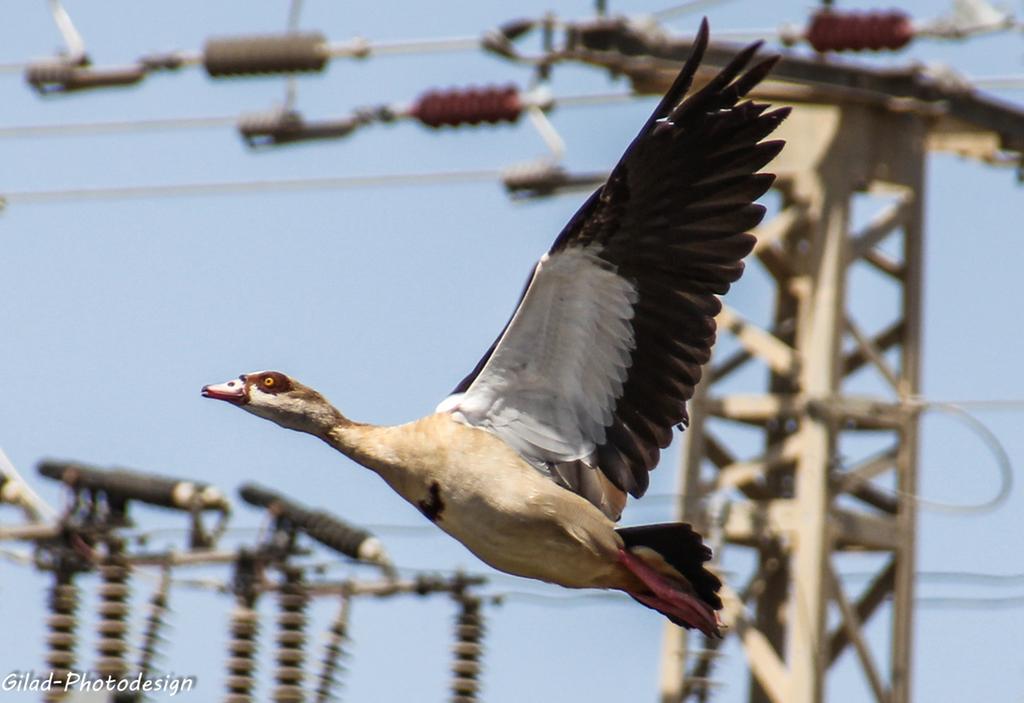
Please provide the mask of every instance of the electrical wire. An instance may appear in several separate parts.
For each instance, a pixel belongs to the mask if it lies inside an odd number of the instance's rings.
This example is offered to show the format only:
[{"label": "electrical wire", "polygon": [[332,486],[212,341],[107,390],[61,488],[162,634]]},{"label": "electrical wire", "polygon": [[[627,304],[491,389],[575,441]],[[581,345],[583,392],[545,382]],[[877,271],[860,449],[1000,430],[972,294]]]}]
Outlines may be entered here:
[{"label": "electrical wire", "polygon": [[13,549],[4,548],[0,548],[0,557],[12,563],[23,566],[34,566],[34,560],[31,554]]},{"label": "electrical wire", "polygon": [[[428,54],[475,50],[481,48],[482,41],[480,36],[457,36],[450,37],[369,41],[363,38],[326,42],[324,50],[326,55],[332,58],[357,58],[361,59],[377,56],[390,56]],[[174,51],[174,56],[180,59],[181,66],[196,66],[202,63],[202,52],[196,50]],[[0,63],[0,74],[21,74],[33,64],[25,61]]]},{"label": "electrical wire", "polygon": [[[290,0],[288,16],[286,26],[288,34],[297,33],[304,0]],[[286,86],[283,110],[292,110],[296,100],[297,94],[297,79],[295,75],[291,74],[285,80]]]},{"label": "electrical wire", "polygon": [[677,17],[682,15],[705,10],[715,5],[722,4],[729,0],[690,0],[653,12],[650,16],[659,21],[663,21]]},{"label": "electrical wire", "polygon": [[929,402],[947,405],[954,405],[963,408],[971,408],[981,411],[1015,411],[1024,410],[1024,398],[969,399],[953,400],[935,400],[929,401],[922,397],[915,397],[914,400],[920,402]]},{"label": "electrical wire", "polygon": [[210,117],[181,117],[127,120],[101,121],[32,125],[0,126],[0,138],[20,138],[64,136],[115,134],[138,132],[165,131],[181,129],[201,129],[236,125],[239,118],[232,116],[212,116]]},{"label": "electrical wire", "polygon": [[422,54],[466,51],[481,48],[481,38],[477,36],[464,36],[431,39],[385,40],[372,42],[361,38],[345,41],[327,43],[326,52],[329,56],[337,58],[365,58],[373,56]]},{"label": "electrical wire", "polygon": [[616,104],[623,104],[646,98],[653,100],[653,97],[630,93],[613,92],[609,93],[600,93],[557,96],[552,98],[551,103],[553,108],[576,107],[604,106]]},{"label": "electrical wire", "polygon": [[[915,581],[924,584],[939,584],[972,585],[988,587],[1010,587],[1024,585],[1024,573],[997,573],[960,570],[920,570],[915,573]],[[522,584],[521,578],[498,572],[468,572],[464,569],[439,570],[408,566],[396,566],[396,570],[403,575],[413,576],[428,572],[454,576],[459,573],[491,580],[502,580]],[[421,537],[441,537],[444,533],[430,525],[368,524],[362,526],[372,532]],[[191,529],[186,527],[160,527],[126,535],[131,542],[143,537],[150,538],[160,534],[185,534]],[[308,568],[319,573],[338,568],[349,568],[354,563],[337,559],[307,563]],[[843,582],[870,580],[878,576],[876,571],[847,571],[837,574]],[[257,534],[263,529],[255,526],[239,526],[226,529],[225,534]],[[717,571],[727,577],[736,577],[735,573],[721,569]]]},{"label": "electrical wire", "polygon": [[997,90],[1019,90],[1024,89],[1024,74],[1008,74],[1001,75],[969,77],[965,79],[969,84],[975,87]]},{"label": "electrical wire", "polygon": [[974,504],[961,504],[923,498],[919,495],[905,492],[897,489],[888,492],[914,501],[918,506],[939,512],[963,515],[973,515],[993,512],[1009,499],[1013,486],[1013,466],[1007,450],[996,434],[983,422],[972,415],[960,405],[953,403],[919,400],[912,400],[911,403],[918,406],[925,411],[938,411],[954,417],[983,441],[995,460],[999,473],[1000,485],[996,494],[988,500]]},{"label": "electrical wire", "polygon": [[[967,571],[916,571],[915,576],[915,581],[920,583],[943,584],[974,585],[990,587],[1006,587],[1024,585],[1024,573],[1010,573],[1002,574]],[[844,572],[838,575],[842,581],[853,581],[870,580],[877,577],[877,572],[867,571],[858,571],[854,572]]]},{"label": "electrical wire", "polygon": [[[630,600],[624,595],[606,592],[557,595],[526,591],[504,591],[486,595],[501,602],[524,602],[549,607],[608,605],[630,605]],[[915,598],[915,606],[934,608],[996,610],[1024,607],[1024,595],[998,597],[952,596],[919,596]]]},{"label": "electrical wire", "polygon": [[0,74],[12,73],[10,74],[25,72],[23,71],[30,65],[24,62],[5,62],[0,64]]},{"label": "electrical wire", "polygon": [[591,592],[577,593],[570,595],[556,595],[552,593],[545,593],[526,591],[502,591],[487,595],[502,601],[523,602],[562,607],[567,606],[584,606],[614,603],[619,604],[630,604],[629,598],[623,594],[608,592]]},{"label": "electrical wire", "polygon": [[939,597],[925,596],[915,598],[915,605],[928,608],[982,610],[1000,610],[1024,607],[1024,595],[1017,596],[993,597]]},{"label": "electrical wire", "polygon": [[[486,598],[502,602],[522,602],[544,606],[573,607],[608,604],[629,604],[629,599],[620,593],[601,591],[570,592],[567,596],[552,591],[500,590],[487,593]],[[1004,596],[917,596],[914,602],[921,607],[952,609],[998,610],[1024,607],[1024,595]],[[960,583],[987,586],[1017,586],[1024,582],[1024,573],[1001,574],[961,571],[917,572],[916,579],[920,582],[943,583]],[[501,582],[524,584],[524,579],[499,572],[470,572],[460,569],[428,569],[398,565],[395,569],[404,576],[437,575],[452,577],[459,575]],[[230,593],[228,581],[207,577],[175,577],[170,578],[173,586],[220,593]],[[34,566],[34,559],[29,553],[0,547],[0,557],[21,566]],[[151,573],[147,568],[136,566],[133,573],[146,580],[158,581],[163,577],[162,573]],[[335,561],[305,565],[319,573],[345,564]],[[838,575],[842,581],[876,576],[869,572],[846,572]]]},{"label": "electrical wire", "polygon": [[[491,595],[511,600],[530,601],[541,603],[562,603],[570,605],[583,605],[598,602],[617,602],[628,603],[628,599],[623,595],[611,592],[583,592],[560,595],[553,592],[510,590],[496,592]],[[1016,586],[1024,583],[1024,573],[1001,574],[961,571],[917,572],[916,580],[920,582],[939,583],[956,583],[989,586]],[[414,576],[428,574],[438,574],[451,577],[461,574],[469,577],[523,584],[523,579],[499,572],[468,572],[463,569],[428,569],[398,565],[395,570],[404,575]],[[917,599],[923,604],[932,604],[947,601],[951,603],[1014,603],[1021,600],[1024,605],[1024,596],[1003,596],[985,597],[963,596],[922,596]],[[173,577],[173,584],[193,588],[220,591],[229,590],[226,582],[215,578]],[[31,566],[35,563],[31,554],[12,549],[0,548],[0,557],[19,565]],[[877,576],[872,572],[844,572],[839,575],[842,581],[855,580]],[[337,560],[306,565],[311,569],[318,572],[345,565]],[[137,564],[134,568],[138,575],[148,579],[159,580],[161,574],[151,574],[147,569]]]},{"label": "electrical wire", "polygon": [[413,173],[398,173],[374,175],[321,177],[240,181],[219,181],[139,186],[116,186],[27,191],[14,191],[0,195],[0,207],[10,204],[31,205],[78,201],[126,200],[171,197],[218,196],[271,192],[291,192],[317,190],[333,190],[354,188],[439,185],[496,181],[503,175],[501,170],[466,170]]},{"label": "electrical wire", "polygon": [[[239,116],[214,116],[177,117],[68,123],[0,126],[0,138],[21,138],[96,135],[212,128],[238,126]],[[646,97],[630,93],[613,92],[608,93],[578,94],[552,98],[549,104],[551,108],[573,108],[625,104]]]},{"label": "electrical wire", "polygon": [[[1024,585],[1024,573],[997,573],[960,570],[920,570],[915,573],[915,581],[922,584],[939,584],[970,585],[1001,588]],[[495,571],[470,572],[463,569],[427,569],[399,564],[395,570],[402,575],[413,576],[425,573],[437,573],[452,577],[460,573],[468,576],[519,584],[525,583],[522,578]],[[363,526],[373,532],[403,534],[421,537],[441,537],[444,533],[429,525],[374,524]],[[325,573],[333,569],[351,567],[353,562],[335,559],[305,564],[309,569],[319,573]],[[142,536],[150,537],[159,534],[184,534],[190,530],[185,527],[163,527],[128,535],[129,539],[134,540]],[[847,571],[837,574],[842,582],[870,580],[878,576],[876,571]],[[227,529],[225,533],[258,534],[262,528],[240,526]],[[717,572],[728,578],[735,578],[738,574],[720,568]],[[30,557],[26,563],[31,563]]]},{"label": "electrical wire", "polygon": [[302,10],[303,0],[290,0],[286,26],[288,32],[294,32],[298,31],[298,27]]},{"label": "electrical wire", "polygon": [[[352,58],[363,59],[375,56],[426,54],[477,50],[485,46],[484,34],[433,38],[421,38],[371,41],[361,37],[325,42],[324,51],[329,58]],[[660,22],[722,4],[728,0],[689,0],[649,13],[647,17]],[[788,27],[717,32],[716,37],[734,40],[757,38],[784,40],[791,39],[798,30]],[[1018,30],[1021,22],[1004,22],[992,27],[979,27],[945,33],[929,31],[924,24],[918,31],[923,36],[962,39],[996,31]],[[193,67],[202,63],[203,53],[197,50],[181,50],[159,56],[174,56],[176,67]],[[0,63],[0,74],[23,73],[33,63],[24,61]],[[289,7],[288,26],[290,31],[296,27],[301,4],[295,3]],[[573,23],[550,18],[546,21],[554,28],[563,29],[573,27]],[[139,62],[146,66],[145,56]]]},{"label": "electrical wire", "polygon": [[[965,40],[996,33],[1019,30],[1024,24],[1014,20],[1008,12],[1001,17],[973,24],[956,19],[943,18],[927,21],[912,22],[911,39]],[[716,38],[736,41],[773,40],[789,46],[807,41],[815,44],[807,35],[812,31],[810,27],[788,24],[773,28],[716,31]],[[718,4],[721,0],[691,0],[654,13],[650,17],[660,21]],[[859,16],[854,11],[838,21],[846,25],[852,19],[855,23]],[[869,12],[878,16],[885,16],[885,11]],[[1012,80],[1010,88],[1019,85],[1017,80]]]}]

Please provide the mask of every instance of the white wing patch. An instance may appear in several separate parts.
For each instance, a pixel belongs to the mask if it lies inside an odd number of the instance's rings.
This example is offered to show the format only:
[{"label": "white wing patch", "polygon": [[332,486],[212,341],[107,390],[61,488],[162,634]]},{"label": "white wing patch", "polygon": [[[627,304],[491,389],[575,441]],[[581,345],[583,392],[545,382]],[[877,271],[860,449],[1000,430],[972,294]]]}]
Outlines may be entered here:
[{"label": "white wing patch", "polygon": [[588,457],[605,439],[605,427],[612,422],[615,405],[625,382],[635,341],[631,321],[638,296],[635,286],[615,272],[614,267],[597,257],[598,247],[570,248],[540,259],[530,287],[506,331],[483,369],[464,394],[450,397],[439,406],[467,424],[491,430],[530,461],[565,462]]}]

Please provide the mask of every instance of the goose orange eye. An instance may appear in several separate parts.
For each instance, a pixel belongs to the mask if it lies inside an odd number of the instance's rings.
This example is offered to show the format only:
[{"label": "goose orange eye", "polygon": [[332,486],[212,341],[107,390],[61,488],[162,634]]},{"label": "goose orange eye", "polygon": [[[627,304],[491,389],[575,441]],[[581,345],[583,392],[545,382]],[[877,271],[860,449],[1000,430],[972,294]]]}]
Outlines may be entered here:
[{"label": "goose orange eye", "polygon": [[272,388],[275,384],[275,378],[268,376],[263,379],[263,385],[267,388]]}]

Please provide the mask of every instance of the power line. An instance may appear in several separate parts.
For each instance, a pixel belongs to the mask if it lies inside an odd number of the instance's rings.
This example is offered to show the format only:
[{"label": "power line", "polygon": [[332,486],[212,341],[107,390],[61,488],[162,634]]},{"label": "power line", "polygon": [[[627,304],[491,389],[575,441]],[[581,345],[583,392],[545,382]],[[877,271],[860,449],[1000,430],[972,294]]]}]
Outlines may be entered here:
[{"label": "power line", "polygon": [[[16,138],[116,134],[138,132],[167,131],[182,129],[203,129],[238,125],[240,116],[221,115],[216,116],[173,117],[144,119],[78,122],[74,123],[34,124],[0,126],[0,138]],[[645,97],[634,93],[611,92],[570,95],[551,98],[547,105],[551,108],[570,108],[600,106],[628,103]]]},{"label": "power line", "polygon": [[[962,408],[970,408],[979,411],[1015,411],[1024,410],[1024,398],[993,398],[991,399],[974,399],[930,401],[932,403],[942,405],[949,405],[958,406]],[[928,402],[925,398],[920,400]]]},{"label": "power line", "polygon": [[11,73],[22,73],[28,66],[28,64],[24,62],[5,62],[0,64],[0,74]]},{"label": "power line", "polygon": [[50,124],[0,126],[0,138],[14,138],[111,134],[138,132],[163,131],[182,129],[199,129],[217,127],[232,126],[237,123],[237,118],[232,116],[212,116],[208,117],[180,117],[128,120],[98,121]]},{"label": "power line", "polygon": [[[504,591],[492,595],[501,601],[526,602],[548,607],[582,606],[620,604],[629,604],[629,600],[624,596],[613,593],[589,593],[562,595],[525,591]],[[984,610],[1000,610],[1024,607],[1024,595],[998,597],[948,596],[917,596],[914,601],[916,606],[930,608]]]},{"label": "power line", "polygon": [[[964,570],[920,570],[915,573],[915,580],[920,583],[935,584],[970,585],[999,588],[1024,585],[1024,572],[998,573]],[[388,534],[394,537],[408,536],[413,537],[443,537],[444,533],[430,525],[385,523],[367,523],[360,526],[375,533]],[[499,572],[475,572],[462,569],[426,569],[405,565],[396,565],[396,571],[405,574],[414,574],[429,571],[449,575],[459,572],[472,576],[521,584],[522,579]],[[143,540],[147,542],[161,535],[180,535],[188,533],[191,528],[167,526],[129,532],[125,537],[132,542]],[[842,571],[838,575],[842,581],[862,581],[877,578],[877,571]],[[225,528],[223,535],[252,535],[262,533],[266,528],[257,526],[237,526]],[[333,560],[306,564],[310,569],[325,570],[348,565],[346,561]],[[720,574],[736,579],[737,574],[729,570],[719,570]],[[23,563],[30,564],[32,560],[26,556]],[[9,551],[8,556],[21,556]]]},{"label": "power line", "polygon": [[972,77],[967,79],[970,84],[979,87],[994,89],[1013,89],[1015,90],[1024,89],[1024,74],[1007,74],[1009,75],[985,76]]},{"label": "power line", "polygon": [[[974,585],[996,587],[1003,587],[1024,585],[1024,573],[1007,573],[1003,574],[968,571],[916,571],[915,580],[921,583],[940,584]],[[877,577],[877,572],[863,571],[865,572],[843,572],[839,574],[840,579],[853,581],[870,580]]]},{"label": "power line", "polygon": [[[329,58],[347,58],[364,59],[376,56],[411,55],[469,51],[479,49],[484,45],[481,36],[452,36],[454,37],[422,38],[372,41],[361,37],[345,40],[327,41],[323,44],[322,53]],[[176,67],[193,67],[203,63],[203,52],[199,50],[180,50],[159,56],[164,59],[172,59]],[[21,74],[35,64],[31,61],[0,62],[0,74]],[[155,57],[143,57],[143,64],[147,60]]]},{"label": "power line", "polygon": [[482,42],[480,36],[463,36],[431,39],[385,40],[373,42],[360,38],[346,41],[328,42],[326,52],[329,56],[337,58],[367,58],[373,56],[422,54],[467,51],[481,48]]},{"label": "power line", "polygon": [[139,186],[115,186],[26,191],[14,191],[0,195],[0,204],[49,204],[72,201],[119,200],[174,197],[241,195],[264,192],[291,192],[315,190],[332,190],[354,188],[438,185],[497,181],[503,175],[501,170],[468,170],[460,171],[382,174],[378,175],[267,179],[244,181],[218,181]]},{"label": "power line", "polygon": [[[578,606],[629,603],[623,595],[607,592],[571,592],[567,594],[519,589],[500,591],[488,594],[488,598],[501,602],[511,601],[532,603],[544,606]],[[946,570],[942,571],[917,571],[914,579],[920,583],[936,583],[1001,587],[1018,586],[1024,583],[1024,573],[994,573]],[[920,596],[915,599],[915,604],[923,607],[949,609],[998,610],[1024,607],[1024,595],[996,596]],[[395,567],[396,573],[415,576],[427,574],[453,577],[458,575],[513,584],[522,584],[522,579],[499,572],[470,572],[460,569],[431,569],[399,565]],[[214,578],[190,578],[174,577],[171,582],[178,587],[225,592],[230,590],[226,581]],[[31,566],[35,563],[31,554],[10,549],[0,549],[0,557],[18,565]],[[351,567],[351,563],[333,559],[329,561],[305,563],[302,568],[321,574],[341,566]],[[874,572],[844,572],[838,575],[843,582],[860,580],[877,576]],[[379,525],[374,528],[399,528],[418,532],[422,529],[437,535],[442,533],[425,526]],[[186,532],[185,528],[155,528],[141,533],[148,536],[164,532]],[[261,528],[231,527],[228,532],[255,532]],[[148,579],[152,576],[144,568],[136,569],[136,574]],[[722,573],[734,578],[736,574]]]},{"label": "power line", "polygon": [[919,597],[915,598],[915,604],[921,607],[931,608],[952,609],[993,610],[1015,609],[1024,606],[1024,595],[1018,596],[994,597]]},{"label": "power line", "polygon": [[652,17],[659,21],[671,19],[682,15],[705,10],[711,7],[722,3],[729,0],[690,0],[651,13]]},{"label": "power line", "polygon": [[1002,505],[1011,495],[1013,484],[1013,466],[1007,450],[996,434],[983,422],[969,413],[958,404],[941,402],[926,401],[919,404],[926,411],[937,411],[945,413],[955,418],[974,433],[987,447],[995,460],[999,473],[1000,487],[992,498],[977,504],[960,504],[923,498],[916,494],[910,494],[896,489],[893,493],[914,500],[918,506],[941,512],[965,515],[992,512]]},{"label": "power line", "polygon": [[[66,54],[41,61],[0,63],[0,73],[24,72],[30,83],[41,92],[46,93],[135,84],[152,72],[177,70],[203,64],[212,76],[229,76],[242,74],[321,71],[329,58],[364,59],[375,56],[431,53],[485,49],[512,61],[534,65],[546,65],[561,60],[560,52],[549,47],[541,57],[521,56],[512,43],[535,27],[559,28],[571,33],[592,27],[593,20],[567,21],[549,17],[541,19],[516,19],[479,35],[380,41],[372,42],[361,37],[332,42],[319,32],[297,33],[298,4],[291,5],[287,32],[278,35],[240,36],[209,40],[202,50],[187,50],[144,55],[131,65],[112,68],[92,65],[85,61],[85,46],[64,10],[54,15],[68,46]],[[973,23],[957,16],[916,23],[900,12],[876,12],[867,14],[894,18],[902,33],[898,44],[874,46],[870,43],[877,40],[878,23],[860,13],[827,12],[814,14],[806,30],[790,26],[746,32],[720,33],[721,37],[735,38],[753,36],[776,39],[787,45],[807,41],[822,49],[815,41],[815,23],[821,21],[843,27],[823,34],[833,40],[839,34],[865,35],[848,45],[827,46],[824,50],[864,49],[864,41],[873,48],[898,48],[915,36],[960,40],[981,34],[1017,29],[1020,25],[1010,13],[1004,12]],[[719,4],[725,0],[689,0],[647,15],[647,19],[658,22]],[[244,57],[237,52],[247,46]],[[297,63],[297,52],[305,58]],[[224,53],[227,44],[233,45]]]}]

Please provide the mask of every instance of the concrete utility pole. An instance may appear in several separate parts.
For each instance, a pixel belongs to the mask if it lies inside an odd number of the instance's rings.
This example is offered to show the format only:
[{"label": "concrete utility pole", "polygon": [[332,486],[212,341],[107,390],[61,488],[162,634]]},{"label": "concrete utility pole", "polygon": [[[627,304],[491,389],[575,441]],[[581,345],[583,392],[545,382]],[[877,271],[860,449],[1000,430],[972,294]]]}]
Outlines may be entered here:
[{"label": "concrete utility pole", "polygon": [[[722,336],[733,335],[739,349],[726,359],[716,357],[706,370],[702,393],[693,401],[682,471],[680,517],[711,534],[720,529],[727,553],[741,546],[757,559],[753,577],[745,586],[726,585],[724,618],[730,634],[740,638],[751,675],[751,703],[819,703],[825,699],[827,672],[840,655],[852,646],[872,698],[882,703],[909,702],[916,503],[877,486],[878,478],[910,495],[916,487],[921,296],[923,168],[928,146],[929,118],[919,113],[893,111],[877,105],[845,103],[800,105],[780,130],[789,145],[769,168],[779,174],[780,211],[760,227],[755,255],[769,275],[773,304],[770,324],[754,325],[727,306],[718,319]],[[704,691],[700,654],[692,671],[686,673],[686,633],[670,625],[665,634],[661,702],[674,703]],[[849,594],[837,575],[836,560],[849,551],[875,553],[881,566],[861,593]],[[858,320],[852,311],[850,289],[854,281],[889,293],[892,303],[872,312],[870,321]],[[863,626],[890,596],[888,661],[873,651]],[[859,230],[851,229],[853,201],[864,192],[887,204]],[[852,377],[880,391],[870,397],[850,395],[848,382]],[[728,498],[715,516],[697,498],[713,493]],[[747,428],[739,441],[723,440],[720,435],[738,424]],[[751,387],[752,379],[763,379],[763,390],[755,395],[733,392]],[[748,448],[756,457],[742,460],[737,453]],[[830,611],[838,625],[828,629]]]}]

